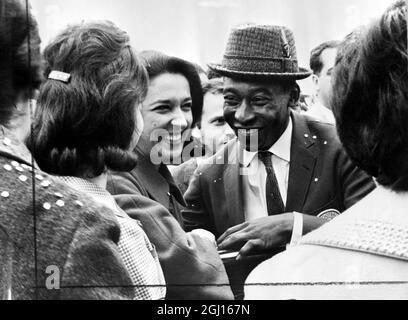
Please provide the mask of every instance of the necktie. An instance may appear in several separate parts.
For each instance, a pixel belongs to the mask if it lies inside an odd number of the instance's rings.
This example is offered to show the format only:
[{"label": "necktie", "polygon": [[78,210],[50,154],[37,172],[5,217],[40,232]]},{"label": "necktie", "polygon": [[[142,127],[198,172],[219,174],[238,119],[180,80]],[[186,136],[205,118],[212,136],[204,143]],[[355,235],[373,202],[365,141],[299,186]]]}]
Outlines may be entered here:
[{"label": "necktie", "polygon": [[262,161],[265,166],[267,172],[266,187],[266,192],[267,208],[269,216],[283,213],[285,209],[281,196],[279,189],[279,187],[273,167],[272,162],[272,154],[269,152],[259,152],[258,155],[259,160]]}]

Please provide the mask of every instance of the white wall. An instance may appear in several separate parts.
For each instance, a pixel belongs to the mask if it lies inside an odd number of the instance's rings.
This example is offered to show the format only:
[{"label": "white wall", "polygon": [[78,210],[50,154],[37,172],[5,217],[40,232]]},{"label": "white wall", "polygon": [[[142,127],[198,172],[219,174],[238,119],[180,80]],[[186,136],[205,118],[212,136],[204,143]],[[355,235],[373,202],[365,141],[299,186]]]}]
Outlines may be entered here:
[{"label": "white wall", "polygon": [[202,64],[220,61],[231,26],[245,22],[253,22],[286,25],[294,31],[297,43],[297,49],[300,65],[308,68],[309,51],[321,42],[332,39],[341,39],[356,26],[366,23],[373,17],[380,15],[393,0],[226,0],[62,0],[30,0],[40,25],[40,30],[44,45],[60,30],[70,23],[91,19],[109,19],[128,32],[137,50],[155,49]]}]

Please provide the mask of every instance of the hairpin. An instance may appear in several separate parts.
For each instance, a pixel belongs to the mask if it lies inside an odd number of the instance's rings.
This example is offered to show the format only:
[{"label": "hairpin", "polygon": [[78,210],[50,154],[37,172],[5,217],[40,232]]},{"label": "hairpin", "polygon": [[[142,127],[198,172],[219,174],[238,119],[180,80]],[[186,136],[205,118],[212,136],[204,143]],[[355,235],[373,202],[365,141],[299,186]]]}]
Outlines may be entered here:
[{"label": "hairpin", "polygon": [[59,81],[66,83],[68,83],[71,77],[72,76],[68,73],[65,73],[60,71],[56,71],[55,70],[51,71],[48,77],[48,79],[51,79]]}]

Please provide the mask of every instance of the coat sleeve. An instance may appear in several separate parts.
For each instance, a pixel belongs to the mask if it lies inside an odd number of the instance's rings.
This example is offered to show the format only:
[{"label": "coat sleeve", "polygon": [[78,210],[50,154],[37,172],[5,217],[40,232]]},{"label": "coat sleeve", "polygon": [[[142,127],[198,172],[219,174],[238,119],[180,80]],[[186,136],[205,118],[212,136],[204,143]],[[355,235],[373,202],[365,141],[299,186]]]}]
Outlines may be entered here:
[{"label": "coat sleeve", "polygon": [[341,191],[342,189],[344,211],[355,204],[376,188],[375,183],[372,177],[355,165],[352,161],[347,155],[344,150],[341,150],[339,158],[340,163],[339,167],[341,172],[338,174],[341,178]]},{"label": "coat sleeve", "polygon": [[232,300],[233,296],[224,266],[213,243],[200,237],[185,232],[168,210],[158,203],[142,195],[132,182],[121,175],[112,175],[109,181],[109,190],[113,192],[118,205],[131,217],[140,221],[151,242],[155,245],[164,274],[167,287],[167,299],[171,300],[180,299],[198,300],[211,299],[223,299]]},{"label": "coat sleeve", "polygon": [[121,258],[117,245],[120,235],[120,229],[116,222],[110,217],[110,213],[104,208],[98,206],[98,214],[92,211],[86,211],[81,214],[81,219],[78,224],[69,248],[68,256],[64,266],[61,282],[61,299],[65,300],[78,299],[90,300],[97,299],[105,299],[114,300],[133,299],[134,295],[131,279]]},{"label": "coat sleeve", "polygon": [[184,195],[187,205],[182,211],[183,218],[186,231],[190,231],[196,229],[204,229],[209,231],[213,233],[213,234],[217,234],[214,222],[210,213],[206,205],[206,201],[204,199],[204,193],[209,191],[205,190],[201,187],[201,182],[200,175],[201,169],[199,168],[193,175],[189,187]]}]

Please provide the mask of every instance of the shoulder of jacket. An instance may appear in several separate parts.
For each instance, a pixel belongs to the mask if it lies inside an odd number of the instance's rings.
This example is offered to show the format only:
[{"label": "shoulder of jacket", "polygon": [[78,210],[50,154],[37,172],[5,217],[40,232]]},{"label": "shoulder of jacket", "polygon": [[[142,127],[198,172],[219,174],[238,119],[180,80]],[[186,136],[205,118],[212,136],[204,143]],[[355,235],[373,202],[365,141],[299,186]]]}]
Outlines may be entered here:
[{"label": "shoulder of jacket", "polygon": [[184,176],[184,174],[195,170],[197,167],[198,166],[196,158],[192,158],[187,161],[177,166],[168,166],[169,170],[173,176],[173,177],[177,177]]},{"label": "shoulder of jacket", "polygon": [[222,170],[227,165],[232,164],[236,164],[239,158],[238,153],[238,142],[237,137],[229,142],[212,156],[203,160],[198,166],[196,170],[202,172],[216,170],[214,171]]},{"label": "shoulder of jacket", "polygon": [[302,119],[306,127],[304,132],[300,133],[302,139],[304,138],[314,142],[314,144],[322,147],[331,151],[339,150],[343,150],[343,148],[337,133],[336,126],[332,123],[326,122],[307,115],[301,114],[297,116],[298,120]]},{"label": "shoulder of jacket", "polygon": [[32,207],[35,202],[35,214],[41,215],[47,212],[53,212],[55,219],[66,217],[66,212],[69,212],[70,219],[80,219],[85,214],[92,214],[104,211],[103,207],[97,204],[87,195],[79,192],[50,175],[21,162],[0,157],[0,172],[2,172],[2,180],[0,194],[3,204],[7,205],[6,201],[10,201],[10,205],[26,203],[25,207]]},{"label": "shoulder of jacket", "polygon": [[137,172],[135,167],[131,172],[121,172],[109,171],[108,177],[107,190],[113,195],[123,194],[136,193],[146,196],[148,194],[146,189],[143,185],[138,176]]},{"label": "shoulder of jacket", "polygon": [[319,131],[326,132],[329,134],[336,134],[336,128],[335,124],[306,115],[300,115],[303,116],[308,127],[313,130],[317,130]]}]

